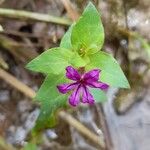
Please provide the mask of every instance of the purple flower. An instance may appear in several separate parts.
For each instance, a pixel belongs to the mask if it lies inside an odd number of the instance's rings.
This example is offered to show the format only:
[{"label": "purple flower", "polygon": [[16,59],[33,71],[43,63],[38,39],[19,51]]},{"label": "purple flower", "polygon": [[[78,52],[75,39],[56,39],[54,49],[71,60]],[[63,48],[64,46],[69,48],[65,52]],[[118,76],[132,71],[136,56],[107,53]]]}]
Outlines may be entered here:
[{"label": "purple flower", "polygon": [[66,77],[74,81],[73,83],[69,83],[58,85],[57,87],[59,91],[59,92],[64,94],[72,90],[73,91],[69,98],[69,101],[70,105],[75,106],[77,106],[79,104],[80,100],[81,97],[82,99],[82,103],[87,103],[92,104],[94,103],[94,99],[92,95],[89,91],[88,87],[94,88],[98,88],[102,90],[106,90],[110,86],[105,83],[98,81],[99,77],[100,71],[99,69],[95,69],[88,72],[84,74],[81,74],[75,69],[71,66],[68,66],[66,69]]}]

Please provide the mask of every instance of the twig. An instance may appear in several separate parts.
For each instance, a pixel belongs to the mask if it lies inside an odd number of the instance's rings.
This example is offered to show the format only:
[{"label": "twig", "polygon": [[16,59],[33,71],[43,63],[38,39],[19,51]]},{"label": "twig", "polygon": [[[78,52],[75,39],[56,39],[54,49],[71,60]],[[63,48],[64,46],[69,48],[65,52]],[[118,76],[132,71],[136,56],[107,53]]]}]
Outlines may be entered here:
[{"label": "twig", "polygon": [[0,6],[4,1],[6,0],[0,0]]},{"label": "twig", "polygon": [[[22,32],[11,30],[3,30],[5,31],[1,31],[0,34],[4,34],[9,35],[9,34],[22,37],[36,38],[45,38],[45,36],[39,36],[32,33],[28,33]],[[48,36],[47,34],[46,36]]]},{"label": "twig", "polygon": [[102,131],[104,135],[104,139],[106,144],[106,150],[112,150],[113,148],[113,144],[111,139],[110,134],[107,123],[105,117],[104,111],[103,110],[103,106],[101,105],[96,104],[96,109],[98,113],[100,121],[102,127]]},{"label": "twig", "polygon": [[0,149],[3,150],[16,150],[13,146],[5,142],[5,141],[1,136],[0,138]]},{"label": "twig", "polygon": [[133,31],[127,30],[129,29],[121,28],[118,27],[117,32],[127,37],[128,37],[132,36],[130,37],[137,35],[137,33]]},{"label": "twig", "polygon": [[40,21],[42,22],[55,23],[65,25],[70,25],[71,23],[71,21],[67,19],[59,17],[48,15],[50,14],[44,14],[32,12],[24,11],[20,10],[8,9],[4,8],[0,8],[0,16],[5,17],[17,19],[28,20]]},{"label": "twig", "polygon": [[4,60],[0,54],[0,67],[4,67],[2,68],[7,69],[10,67],[8,65]]},{"label": "twig", "polygon": [[128,16],[127,8],[127,4],[125,0],[122,0],[123,4],[123,6],[125,18],[126,29],[128,29],[129,31],[128,19],[127,15]]},{"label": "twig", "polygon": [[[3,30],[5,31],[0,31],[0,35],[11,35],[23,38],[35,38],[42,39],[51,40],[52,42],[53,38],[54,37],[47,35],[49,34],[38,35],[31,33],[33,34],[29,33],[22,32],[9,30]],[[33,42],[31,46],[26,44],[24,45],[23,46],[26,47],[32,47],[30,46],[35,47],[40,47],[44,45],[40,44],[33,44]],[[22,46],[19,41],[19,44],[16,46]]]},{"label": "twig", "polygon": [[79,18],[79,14],[78,13],[73,7],[70,1],[71,0],[61,0],[61,1],[63,4],[65,8],[66,9],[69,16],[73,21],[75,21]]},{"label": "twig", "polygon": [[30,60],[36,57],[38,54],[36,51],[35,52],[33,48],[31,52],[31,48],[29,49],[25,48],[27,49],[20,48],[23,46],[27,46],[26,47],[29,45],[25,44],[27,45],[19,43],[18,43],[12,39],[2,35],[0,37],[0,45],[6,49],[4,50],[7,50],[14,56],[18,59],[22,61],[23,62],[27,61],[25,60]]},{"label": "twig", "polygon": [[60,111],[58,115],[59,115],[60,118],[64,120],[69,124],[76,129],[85,136],[98,145],[102,148],[105,148],[105,144],[103,140],[101,140],[99,136],[96,135],[87,128],[82,124],[75,119],[69,114],[63,111]]},{"label": "twig", "polygon": [[[62,119],[71,125],[75,128],[81,133],[84,135],[96,144],[100,146],[102,148],[106,147],[105,146],[105,144],[103,140],[98,137],[100,136],[98,136],[93,133],[87,128],[82,124],[75,119],[70,115],[63,111],[60,111],[58,115]],[[19,91],[26,95],[28,97],[32,99],[33,98],[34,98],[36,93],[29,87],[20,81],[10,74],[5,71],[6,70],[0,69],[0,78],[4,80],[15,88]]]},{"label": "twig", "polygon": [[0,142],[0,149],[3,150],[18,150],[16,149],[10,145],[7,144],[9,143],[4,143]]},{"label": "twig", "polygon": [[26,95],[26,96],[30,98],[34,98],[35,96],[35,92],[30,88],[26,85],[18,80],[10,74],[8,73],[4,70],[0,68],[0,78],[4,80],[15,88],[19,91]]}]

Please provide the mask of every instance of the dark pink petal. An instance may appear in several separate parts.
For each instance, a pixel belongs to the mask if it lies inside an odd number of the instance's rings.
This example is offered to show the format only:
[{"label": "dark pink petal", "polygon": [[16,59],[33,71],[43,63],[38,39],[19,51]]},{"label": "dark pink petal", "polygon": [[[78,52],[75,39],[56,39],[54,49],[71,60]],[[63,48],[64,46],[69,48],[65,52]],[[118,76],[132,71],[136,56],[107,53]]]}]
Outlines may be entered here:
[{"label": "dark pink petal", "polygon": [[73,89],[75,89],[75,87],[79,84],[75,82],[76,83],[68,84],[70,83],[66,84],[57,85],[57,87],[59,91],[59,92],[64,94]]},{"label": "dark pink petal", "polygon": [[89,81],[87,80],[94,81],[98,81],[99,79],[100,70],[99,69],[95,69],[93,70],[92,70],[84,74],[84,78],[83,76],[84,81]]},{"label": "dark pink petal", "polygon": [[81,77],[77,70],[72,67],[73,66],[68,66],[66,69],[66,77],[69,79],[77,81],[80,80]]},{"label": "dark pink petal", "polygon": [[82,102],[85,103],[94,104],[94,99],[92,95],[89,91],[87,87],[83,87],[82,91],[83,93],[82,98]]},{"label": "dark pink petal", "polygon": [[109,87],[109,85],[105,83],[99,81],[95,82],[91,81],[90,82],[86,82],[86,86],[87,85],[93,88],[98,88],[102,90],[107,90]]},{"label": "dark pink petal", "polygon": [[80,91],[81,93],[80,89],[80,85],[73,91],[74,92],[70,95],[69,100],[70,105],[75,106],[77,106],[79,104],[80,100]]}]

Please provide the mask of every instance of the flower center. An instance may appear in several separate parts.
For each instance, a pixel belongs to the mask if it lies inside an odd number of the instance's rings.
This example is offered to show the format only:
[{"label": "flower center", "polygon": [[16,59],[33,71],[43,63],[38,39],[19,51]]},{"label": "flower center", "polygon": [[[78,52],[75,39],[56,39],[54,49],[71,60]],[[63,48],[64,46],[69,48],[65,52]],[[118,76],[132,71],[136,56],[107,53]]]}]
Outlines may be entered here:
[{"label": "flower center", "polygon": [[82,76],[80,80],[80,84],[84,85],[85,83],[83,76]]}]

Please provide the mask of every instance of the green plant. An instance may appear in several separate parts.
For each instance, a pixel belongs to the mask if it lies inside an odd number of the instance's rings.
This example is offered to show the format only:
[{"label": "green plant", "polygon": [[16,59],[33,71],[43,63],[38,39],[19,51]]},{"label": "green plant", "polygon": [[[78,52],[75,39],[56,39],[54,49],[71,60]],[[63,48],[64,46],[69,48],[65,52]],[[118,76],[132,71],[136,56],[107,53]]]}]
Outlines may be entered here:
[{"label": "green plant", "polygon": [[[70,93],[67,91],[61,91],[63,87],[57,87],[61,84],[68,83],[71,81],[67,78],[74,80],[73,77],[65,76],[65,70],[69,66],[74,70],[74,74],[77,71],[80,76],[76,81],[77,83],[81,82],[77,86],[71,88],[78,92],[78,96],[73,98],[76,102],[72,101],[75,107],[78,103],[81,96],[82,98],[82,102],[87,103],[93,104],[94,100],[98,102],[102,102],[105,98],[105,93],[102,91],[110,86],[114,87],[129,88],[129,84],[125,76],[116,60],[109,54],[101,50],[104,42],[104,31],[103,26],[100,19],[100,15],[93,4],[89,3],[85,9],[82,15],[77,22],[71,25],[69,29],[61,40],[60,47],[54,48],[49,49],[30,62],[26,67],[31,70],[36,72],[40,72],[46,75],[46,78],[44,82],[37,93],[35,99],[39,101],[41,105],[41,112],[37,121],[36,127],[39,129],[45,127],[52,127],[55,123],[55,113],[58,109],[67,106],[67,98]],[[86,79],[86,84],[85,83],[85,73],[90,71],[97,70],[96,75],[91,74],[90,78]],[[91,82],[103,83],[106,87],[104,88],[96,86],[90,86]],[[81,86],[84,88],[82,95],[78,90],[73,88],[80,88]],[[60,93],[68,93],[63,95]],[[98,81],[100,77],[101,81]],[[77,94],[74,91],[73,94]],[[89,86],[89,89],[86,87]],[[101,90],[97,89],[100,88]]]}]

